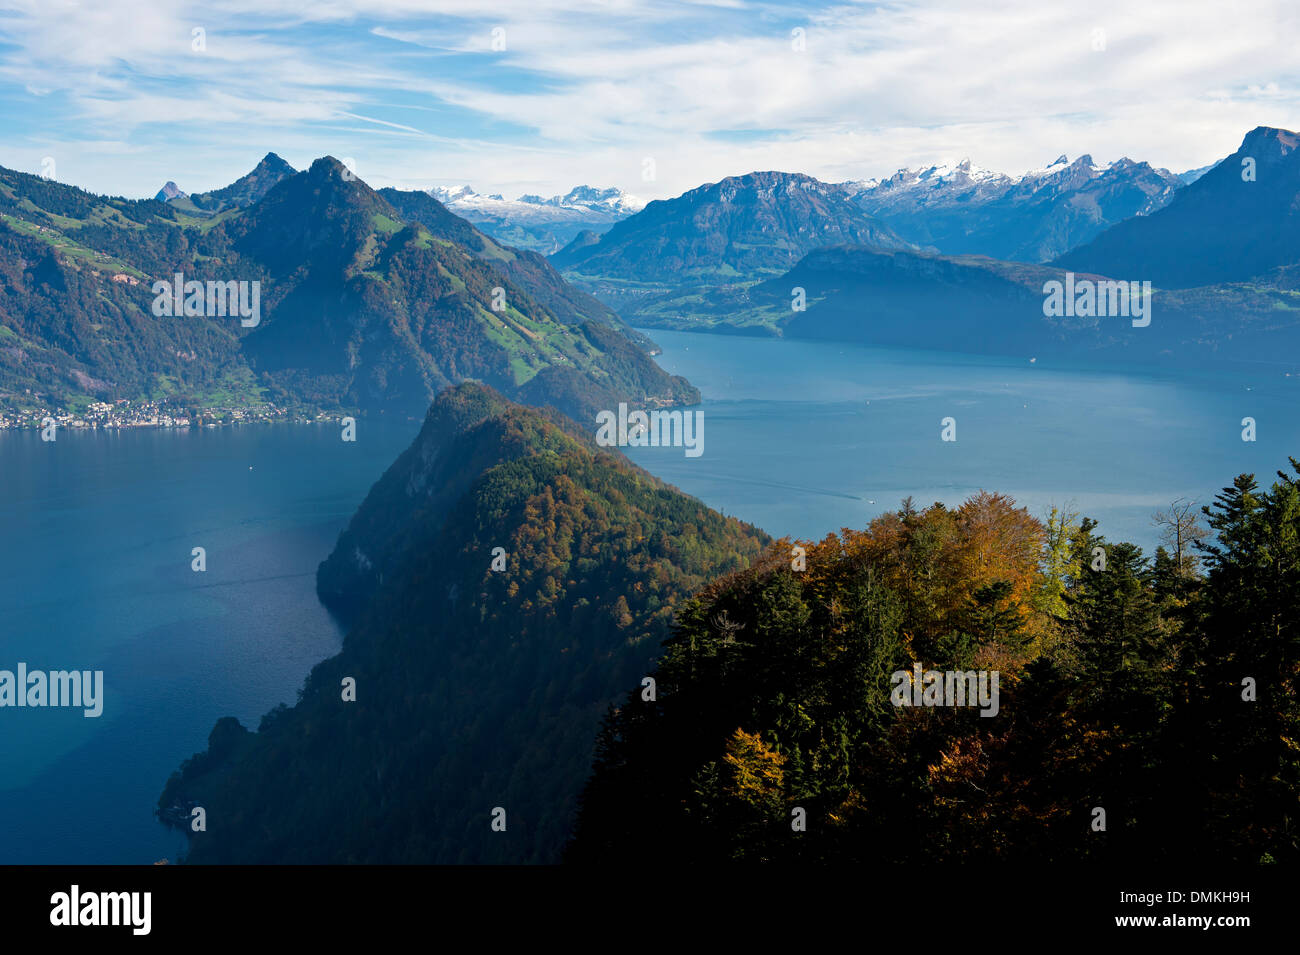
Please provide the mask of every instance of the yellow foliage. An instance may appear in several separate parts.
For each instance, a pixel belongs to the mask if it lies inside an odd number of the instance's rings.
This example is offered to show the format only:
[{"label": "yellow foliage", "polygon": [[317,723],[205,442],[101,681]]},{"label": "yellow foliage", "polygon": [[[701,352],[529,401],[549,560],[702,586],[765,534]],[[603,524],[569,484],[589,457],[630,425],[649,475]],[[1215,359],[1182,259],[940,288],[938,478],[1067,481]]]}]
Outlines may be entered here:
[{"label": "yellow foliage", "polygon": [[779,793],[783,785],[783,756],[765,744],[758,734],[749,734],[738,728],[729,740],[724,761],[730,770],[731,780],[728,790],[728,794],[750,803],[762,802]]}]

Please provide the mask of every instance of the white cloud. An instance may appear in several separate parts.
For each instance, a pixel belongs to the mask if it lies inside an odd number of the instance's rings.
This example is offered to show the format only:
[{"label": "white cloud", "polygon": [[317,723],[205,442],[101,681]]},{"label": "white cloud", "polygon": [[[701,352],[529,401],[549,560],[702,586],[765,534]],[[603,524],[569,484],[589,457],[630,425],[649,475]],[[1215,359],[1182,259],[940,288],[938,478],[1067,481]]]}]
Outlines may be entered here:
[{"label": "white cloud", "polygon": [[[653,199],[754,168],[796,169],[833,180],[887,174],[901,166],[969,156],[981,165],[1016,173],[1066,153],[1107,161],[1126,155],[1180,171],[1224,156],[1255,125],[1300,126],[1299,7],[1288,0],[1240,0],[1227,12],[1217,0],[1104,0],[1065,7],[1027,0],[836,3],[793,17],[774,4],[572,0],[321,0],[249,0],[164,6],[143,0],[108,0],[91,8],[61,0],[1,1],[0,38],[18,46],[0,65],[0,79],[47,101],[65,95],[72,114],[52,117],[60,143],[72,144],[79,123],[87,139],[148,143],[166,126],[178,147],[151,164],[107,163],[100,172],[142,182],[211,174],[224,182],[243,172],[248,149],[355,155],[394,184],[472,181],[483,191],[558,193],[579,181],[618,185]],[[207,29],[208,51],[190,52],[190,29]],[[642,158],[656,158],[657,181],[641,182]],[[491,28],[506,28],[506,50],[490,50]],[[806,31],[806,50],[791,49],[790,27]]]}]

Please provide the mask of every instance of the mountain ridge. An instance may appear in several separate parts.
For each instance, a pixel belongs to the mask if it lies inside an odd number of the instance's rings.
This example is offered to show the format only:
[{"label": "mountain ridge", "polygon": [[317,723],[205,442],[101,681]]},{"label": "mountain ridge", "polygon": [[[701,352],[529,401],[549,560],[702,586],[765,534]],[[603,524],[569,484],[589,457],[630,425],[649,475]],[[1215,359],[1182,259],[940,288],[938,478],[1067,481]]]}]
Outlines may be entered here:
[{"label": "mountain ridge", "polygon": [[[322,598],[337,609],[342,596],[349,631],[340,654],[315,666],[295,704],[268,712],[254,735],[229,717],[217,722],[206,750],[184,763],[159,796],[159,813],[173,822],[198,803],[223,824],[209,833],[191,833],[187,862],[558,862],[591,760],[596,727],[607,707],[640,681],[668,633],[675,605],[709,576],[741,569],[768,543],[768,536],[675,490],[547,412],[516,405],[482,385],[465,383],[438,395],[420,433],[374,485],[318,574]],[[491,831],[493,806],[506,812],[506,834]],[[356,704],[341,699],[345,677],[355,681]],[[339,829],[341,815],[356,823]]]},{"label": "mountain ridge", "polygon": [[1300,260],[1300,133],[1275,127],[1258,127],[1247,133],[1238,149],[1179,191],[1169,204],[1148,216],[1116,224],[1089,242],[1053,260],[1062,267],[1113,274],[1123,271],[1172,289],[1246,280]]},{"label": "mountain ridge", "polygon": [[979,169],[966,160],[953,166],[935,166],[922,170],[903,169],[886,180],[843,184],[847,191],[863,208],[918,245],[930,245],[947,254],[984,254],[994,258],[1030,262],[1045,262],[1096,236],[1116,222],[1153,212],[1169,202],[1183,181],[1171,172],[1125,158],[1098,166],[1087,153],[1072,162],[1063,155],[1045,167],[1016,176]]},{"label": "mountain ridge", "polygon": [[[438,234],[405,216],[336,160],[326,156],[296,174],[272,152],[249,174],[214,195],[218,213],[172,201],[110,199],[13,171],[0,170],[0,235],[16,251],[7,304],[0,300],[0,336],[13,340],[0,353],[0,400],[19,408],[82,408],[101,400],[161,398],[194,415],[196,407],[251,408],[355,409],[422,416],[438,389],[467,378],[481,378],[523,400],[546,400],[579,417],[622,400],[654,405],[693,403],[699,395],[686,381],[666,375],[629,336],[616,314],[567,284],[541,257],[500,246],[443,209]],[[159,318],[151,314],[152,282],[181,273],[184,280],[257,283],[262,313],[247,326],[218,317]],[[59,301],[87,282],[101,291],[50,305],[37,321],[26,314],[34,283]]]},{"label": "mountain ridge", "polygon": [[467,185],[457,189],[435,188],[426,191],[450,209],[501,242],[544,255],[552,254],[565,246],[582,230],[603,232],[622,219],[641,210],[646,202],[615,187],[600,189],[584,185],[575,187],[565,194],[547,198],[537,195],[524,195],[509,201],[499,194],[483,196]]}]

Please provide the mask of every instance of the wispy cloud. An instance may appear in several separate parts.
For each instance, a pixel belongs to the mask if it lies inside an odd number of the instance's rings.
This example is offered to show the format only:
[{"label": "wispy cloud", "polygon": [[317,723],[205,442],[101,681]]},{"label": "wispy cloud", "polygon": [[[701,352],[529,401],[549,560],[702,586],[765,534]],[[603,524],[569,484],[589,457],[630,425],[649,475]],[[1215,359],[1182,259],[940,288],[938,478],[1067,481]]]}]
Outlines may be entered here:
[{"label": "wispy cloud", "polygon": [[[0,105],[7,118],[0,163],[31,168],[57,147],[62,176],[99,190],[145,194],[169,177],[194,190],[228,182],[271,148],[300,165],[323,153],[357,158],[359,172],[376,184],[423,185],[464,181],[495,191],[562,192],[578,181],[622,186],[647,197],[675,194],[698,183],[757,168],[799,169],[831,180],[886,174],[903,165],[969,157],[983,165],[1014,172],[1041,165],[1062,152],[1105,160],[1127,155],[1178,170],[1226,155],[1255,124],[1300,126],[1300,9],[1286,0],[1241,0],[1227,16],[1218,0],[1102,0],[1065,6],[1022,0],[901,0],[889,3],[780,4],[633,0],[437,0],[250,0],[159,4],[154,0],[0,0]],[[641,180],[646,157],[655,158],[656,181]]]}]

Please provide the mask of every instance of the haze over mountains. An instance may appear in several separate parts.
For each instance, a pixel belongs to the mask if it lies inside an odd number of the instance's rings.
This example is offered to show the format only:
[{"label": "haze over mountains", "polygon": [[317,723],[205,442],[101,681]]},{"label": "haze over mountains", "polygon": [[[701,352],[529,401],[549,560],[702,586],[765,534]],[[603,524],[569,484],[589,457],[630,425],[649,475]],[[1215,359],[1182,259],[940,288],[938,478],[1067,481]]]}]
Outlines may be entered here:
[{"label": "haze over mountains", "polygon": [[587,231],[550,259],[570,280],[613,306],[632,323],[656,324],[655,314],[691,310],[700,302],[712,300],[737,283],[745,284],[784,271],[815,248],[842,243],[888,248],[911,248],[908,243],[852,202],[842,189],[799,173],[757,172],[702,186],[674,199],[655,201],[599,237]]},{"label": "haze over mountains", "polygon": [[596,241],[581,239],[551,258],[556,265],[572,272],[611,278],[679,283],[785,269],[814,247],[848,242],[887,248],[909,247],[907,243],[849,202],[843,191],[805,175],[779,172],[756,172],[701,186],[674,199],[654,201],[634,216],[619,223]]},{"label": "haze over mountains", "polygon": [[[1272,286],[1237,283],[1182,290],[1152,290],[1148,323],[1135,328],[1132,316],[1087,314],[1058,317],[1044,315],[1045,284],[1068,281],[1065,271],[1055,266],[1007,262],[980,256],[952,256],[840,246],[815,250],[785,275],[753,286],[736,296],[729,319],[739,328],[774,331],[786,337],[1033,358],[1171,363],[1183,368],[1227,361],[1271,364],[1290,375],[1300,375],[1300,279],[1296,269],[1278,274]],[[803,287],[809,295],[806,310],[791,310],[790,288]]]},{"label": "haze over mountains", "polygon": [[617,188],[599,189],[584,185],[576,187],[565,194],[546,198],[536,195],[524,195],[509,201],[499,194],[481,195],[468,186],[453,189],[433,188],[428,192],[456,214],[473,223],[492,237],[506,244],[548,255],[561,249],[583,231],[605,232],[617,222],[641,210],[645,205],[644,201]]}]

